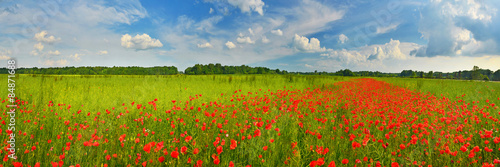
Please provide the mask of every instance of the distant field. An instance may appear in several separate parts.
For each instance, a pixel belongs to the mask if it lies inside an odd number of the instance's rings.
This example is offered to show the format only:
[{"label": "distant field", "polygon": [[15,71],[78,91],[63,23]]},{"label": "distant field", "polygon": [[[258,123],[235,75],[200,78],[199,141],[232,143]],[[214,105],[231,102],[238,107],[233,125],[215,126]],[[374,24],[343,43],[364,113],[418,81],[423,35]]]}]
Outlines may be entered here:
[{"label": "distant field", "polygon": [[484,102],[486,99],[492,100],[496,99],[500,97],[500,82],[469,81],[467,80],[454,80],[432,79],[423,79],[401,78],[375,78],[378,80],[384,81],[395,85],[413,90],[419,91],[425,93],[430,93],[438,96],[438,98],[441,94],[447,97],[451,98],[464,95],[462,99],[469,102],[476,101]]},{"label": "distant field", "polygon": [[[110,75],[106,76],[100,75],[38,75],[34,76],[25,74],[21,74],[16,80],[16,92],[17,96],[38,106],[45,105],[50,101],[56,103],[87,106],[97,110],[132,102],[145,103],[154,99],[160,99],[159,105],[174,100],[185,100],[192,96],[201,94],[204,99],[210,101],[215,100],[220,97],[221,93],[231,93],[236,90],[240,90],[246,92],[250,91],[254,92],[259,90],[296,89],[301,89],[328,84],[348,79],[343,77],[334,77],[272,75],[163,75],[159,76],[149,75]],[[6,80],[0,83],[0,97],[4,97],[8,94],[7,85],[7,75],[0,75],[0,80]]]},{"label": "distant field", "polygon": [[[392,78],[359,78],[320,76],[257,75],[143,76],[42,76],[20,75],[16,80],[16,94],[19,98],[16,116],[16,129],[12,132],[8,130],[11,118],[6,107],[7,75],[1,75],[0,90],[3,114],[0,120],[0,137],[2,141],[0,155],[4,166],[20,165],[41,166],[245,166],[359,166],[414,166],[480,166],[484,163],[500,163],[500,136],[498,132],[500,95],[500,83],[486,82]],[[16,160],[8,158],[8,136],[15,133]]]}]

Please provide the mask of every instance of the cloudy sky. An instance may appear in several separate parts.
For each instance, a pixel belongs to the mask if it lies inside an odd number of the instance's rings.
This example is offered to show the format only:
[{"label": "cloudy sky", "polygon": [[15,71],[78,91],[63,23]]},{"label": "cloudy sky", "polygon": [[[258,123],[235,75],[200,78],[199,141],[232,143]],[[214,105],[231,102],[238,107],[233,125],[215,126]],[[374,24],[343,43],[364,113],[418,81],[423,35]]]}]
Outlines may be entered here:
[{"label": "cloudy sky", "polygon": [[495,70],[500,69],[500,4],[493,0],[419,0],[407,1],[391,0],[180,0],[154,1],[119,0],[115,1],[81,0],[70,1],[62,0],[29,1],[0,0],[0,60],[5,61],[10,58],[17,58],[18,66],[27,67],[97,66],[175,66],[182,70],[195,64],[220,63],[224,65],[238,65],[261,66],[291,71],[325,71],[332,72],[347,68],[356,71],[366,70],[388,72],[400,72],[405,69],[446,72],[470,69],[475,65],[484,68]]}]

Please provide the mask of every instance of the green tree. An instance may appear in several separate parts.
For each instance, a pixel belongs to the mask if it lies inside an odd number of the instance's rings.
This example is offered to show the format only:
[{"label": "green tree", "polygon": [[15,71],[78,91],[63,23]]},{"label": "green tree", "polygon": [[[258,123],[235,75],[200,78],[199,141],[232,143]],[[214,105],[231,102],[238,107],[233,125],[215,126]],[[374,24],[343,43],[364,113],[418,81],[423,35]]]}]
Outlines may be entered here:
[{"label": "green tree", "polygon": [[477,80],[482,79],[480,75],[480,68],[478,66],[474,66],[472,70],[471,79],[473,80]]},{"label": "green tree", "polygon": [[433,78],[433,71],[429,71],[426,75],[426,78]]}]

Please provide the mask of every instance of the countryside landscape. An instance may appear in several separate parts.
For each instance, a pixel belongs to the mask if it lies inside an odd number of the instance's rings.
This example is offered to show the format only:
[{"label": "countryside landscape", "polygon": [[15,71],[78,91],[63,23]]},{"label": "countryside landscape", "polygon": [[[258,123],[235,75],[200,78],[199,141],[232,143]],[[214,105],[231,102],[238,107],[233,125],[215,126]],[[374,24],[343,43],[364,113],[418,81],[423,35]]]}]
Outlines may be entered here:
[{"label": "countryside landscape", "polygon": [[493,1],[466,0],[349,1],[294,0],[290,1],[242,0],[155,1],[77,1],[49,0],[36,2],[0,0],[0,77],[0,136],[0,166],[33,167],[198,166],[228,166],[232,167],[267,166],[319,167],[352,166],[394,167],[411,166],[498,166],[500,162],[500,57],[499,5]]}]

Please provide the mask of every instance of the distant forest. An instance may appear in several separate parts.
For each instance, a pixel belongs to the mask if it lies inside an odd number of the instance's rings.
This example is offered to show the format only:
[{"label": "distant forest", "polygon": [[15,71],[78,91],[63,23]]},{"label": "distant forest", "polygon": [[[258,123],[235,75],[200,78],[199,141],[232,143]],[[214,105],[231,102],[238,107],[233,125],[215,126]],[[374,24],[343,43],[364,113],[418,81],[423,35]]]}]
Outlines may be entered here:
[{"label": "distant forest", "polygon": [[[500,69],[493,71],[486,69],[481,69],[477,66],[475,66],[470,70],[466,70],[447,73],[432,71],[426,72],[422,71],[404,70],[400,73],[386,73],[375,71],[360,71],[354,72],[348,69],[340,70],[336,72],[320,72],[316,71],[312,72],[289,72],[285,70],[271,69],[264,67],[252,67],[244,65],[238,66],[228,66],[217,63],[205,65],[201,64],[197,64],[192,67],[188,67],[183,71],[178,71],[177,67],[172,66],[140,67],[135,66],[129,67],[62,67],[40,68],[35,67],[31,68],[22,68],[16,69],[16,74],[36,74],[59,75],[173,75],[177,74],[194,75],[228,74],[264,74],[309,75],[349,76],[378,77],[394,77],[417,78],[442,79],[476,80],[495,81],[500,81]],[[0,68],[0,74],[8,74],[8,68]]]},{"label": "distant forest", "polygon": [[[62,67],[40,68],[35,67],[31,68],[20,68],[16,69],[16,74],[38,74],[59,75],[173,75],[178,74],[178,70],[175,66],[152,67],[139,67],[135,66],[127,67],[101,67],[97,66],[95,67]],[[0,74],[8,74],[8,68],[0,68]]]}]

